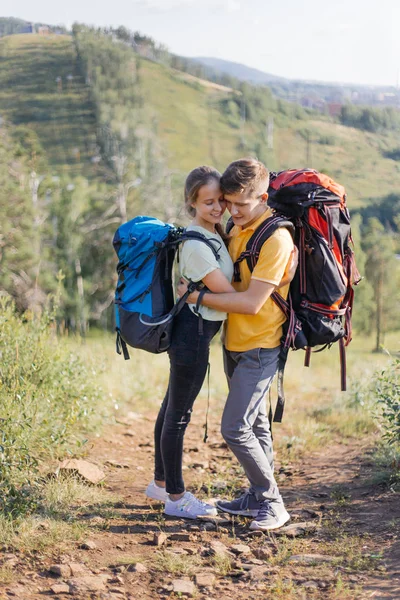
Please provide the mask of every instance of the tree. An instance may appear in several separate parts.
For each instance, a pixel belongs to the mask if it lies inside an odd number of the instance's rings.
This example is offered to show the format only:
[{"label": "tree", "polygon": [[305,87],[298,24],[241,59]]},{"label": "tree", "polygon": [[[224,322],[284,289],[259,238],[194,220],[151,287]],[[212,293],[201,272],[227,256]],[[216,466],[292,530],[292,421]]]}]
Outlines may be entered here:
[{"label": "tree", "polygon": [[5,292],[11,295],[15,300],[18,308],[22,311],[29,308],[33,309],[40,308],[44,301],[45,297],[38,280],[38,264],[39,258],[34,251],[38,244],[40,232],[35,222],[35,213],[28,184],[29,178],[29,157],[23,153],[19,144],[15,145],[9,134],[9,130],[1,129],[0,134],[0,287],[0,292]]},{"label": "tree", "polygon": [[375,352],[381,351],[384,340],[384,334],[390,329],[394,330],[394,324],[399,324],[399,310],[396,299],[398,293],[399,275],[399,265],[395,253],[394,235],[386,230],[377,218],[369,218],[363,237],[363,245],[366,255],[366,274],[373,288],[374,300],[374,316],[376,335]]}]

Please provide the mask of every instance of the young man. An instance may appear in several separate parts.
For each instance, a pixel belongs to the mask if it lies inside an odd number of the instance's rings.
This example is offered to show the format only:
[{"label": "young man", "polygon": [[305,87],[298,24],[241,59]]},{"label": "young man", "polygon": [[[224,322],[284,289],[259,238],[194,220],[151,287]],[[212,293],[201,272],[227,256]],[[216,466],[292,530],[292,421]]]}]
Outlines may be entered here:
[{"label": "young man", "polygon": [[[273,448],[265,398],[277,370],[284,315],[271,298],[271,293],[277,289],[288,268],[294,247],[291,235],[286,228],[280,228],[263,244],[256,266],[251,274],[245,259],[240,262],[240,282],[232,282],[236,292],[219,294],[205,293],[200,304],[229,313],[224,344],[224,364],[229,386],[229,393],[223,413],[221,428],[222,435],[242,466],[250,483],[249,491],[233,501],[219,501],[216,506],[224,512],[255,517],[249,528],[265,530],[280,528],[290,517],[286,510],[275,479],[273,469]],[[269,179],[268,172],[264,165],[255,159],[240,159],[230,164],[222,175],[221,188],[234,224],[229,245],[229,252],[234,263],[246,248],[246,244],[257,227],[272,214],[267,204]],[[286,299],[289,285],[279,287],[279,293]],[[193,303],[197,301],[199,292],[194,292],[187,301]]]}]

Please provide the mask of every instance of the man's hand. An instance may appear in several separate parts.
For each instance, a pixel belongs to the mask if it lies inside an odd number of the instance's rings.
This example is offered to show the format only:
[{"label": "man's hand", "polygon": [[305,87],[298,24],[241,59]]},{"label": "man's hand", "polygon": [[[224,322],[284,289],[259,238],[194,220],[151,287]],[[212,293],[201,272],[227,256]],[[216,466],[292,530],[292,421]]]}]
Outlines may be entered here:
[{"label": "man's hand", "polygon": [[298,250],[295,245],[291,253],[291,257],[289,260],[288,266],[285,272],[284,276],[278,286],[278,288],[283,287],[289,284],[293,279],[298,265],[298,261],[299,255]]},{"label": "man's hand", "polygon": [[295,245],[291,254],[291,261],[288,273],[289,281],[292,281],[294,277],[298,265],[299,255],[298,249]]}]

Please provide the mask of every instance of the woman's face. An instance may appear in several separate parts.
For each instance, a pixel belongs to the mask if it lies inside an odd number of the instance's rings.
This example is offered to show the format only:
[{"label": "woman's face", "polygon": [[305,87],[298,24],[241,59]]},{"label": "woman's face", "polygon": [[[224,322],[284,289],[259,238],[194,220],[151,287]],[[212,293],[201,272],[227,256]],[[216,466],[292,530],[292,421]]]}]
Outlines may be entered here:
[{"label": "woman's face", "polygon": [[213,225],[221,222],[222,216],[226,208],[226,203],[223,198],[219,184],[219,182],[212,178],[208,184],[204,185],[199,189],[196,201],[191,205],[196,211],[196,218],[204,221]]}]

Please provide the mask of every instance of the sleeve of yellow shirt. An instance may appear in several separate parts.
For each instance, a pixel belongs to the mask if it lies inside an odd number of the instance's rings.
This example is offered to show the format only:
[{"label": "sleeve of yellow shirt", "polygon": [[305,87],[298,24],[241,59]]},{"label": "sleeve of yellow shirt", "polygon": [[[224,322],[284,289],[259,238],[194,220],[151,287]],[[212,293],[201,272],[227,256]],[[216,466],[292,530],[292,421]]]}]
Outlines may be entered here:
[{"label": "sleeve of yellow shirt", "polygon": [[273,285],[278,285],[285,274],[286,269],[289,265],[289,261],[293,247],[293,243],[292,236],[286,228],[280,228],[263,244],[257,263],[252,274],[252,278],[261,281],[269,283]]}]

